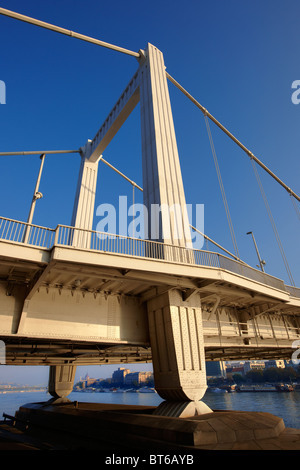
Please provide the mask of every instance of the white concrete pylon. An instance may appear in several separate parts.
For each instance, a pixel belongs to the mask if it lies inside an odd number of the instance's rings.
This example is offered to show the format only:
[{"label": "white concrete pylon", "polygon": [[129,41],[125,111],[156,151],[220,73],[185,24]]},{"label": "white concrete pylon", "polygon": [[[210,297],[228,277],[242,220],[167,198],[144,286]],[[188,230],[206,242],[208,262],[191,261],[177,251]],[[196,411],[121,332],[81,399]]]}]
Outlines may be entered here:
[{"label": "white concrete pylon", "polygon": [[[83,229],[91,229],[94,205],[91,201],[94,196],[96,180],[96,170],[101,154],[140,100],[141,120],[144,202],[148,215],[148,238],[168,244],[176,245],[185,249],[192,248],[191,234],[179,158],[165,67],[162,52],[149,43],[147,50],[138,70],[131,80],[109,115],[100,128],[93,140],[89,141],[85,147],[73,216],[72,226]],[[192,253],[181,250],[178,254],[178,259],[184,261],[186,257],[192,257]],[[168,252],[166,248],[162,254],[163,259],[168,259]],[[92,170],[95,175],[95,180],[89,175]]]},{"label": "white concrete pylon", "polygon": [[155,387],[159,395],[167,401],[199,401],[204,395],[207,387],[206,380],[205,357],[200,296],[195,296],[189,301],[183,301],[179,291],[172,290],[151,300],[147,303],[150,338],[153,364]]},{"label": "white concrete pylon", "polygon": [[89,144],[88,142],[83,151],[81,157],[81,162],[77,186],[76,194],[73,211],[71,226],[81,230],[75,230],[71,242],[72,245],[82,248],[89,248],[90,234],[86,230],[93,230],[93,222],[95,201],[97,181],[99,157],[94,161],[91,161],[85,157]]},{"label": "white concrete pylon", "polygon": [[[186,208],[186,203],[181,171],[175,132],[164,62],[162,52],[152,45],[148,44],[145,62],[141,66],[140,93],[142,140],[143,182],[144,205],[148,208],[149,220],[149,238],[154,238],[153,234],[157,234],[157,239],[165,243],[191,248],[191,235]],[[162,207],[167,207],[171,213],[171,217],[153,217],[153,204]],[[156,226],[159,219],[160,227]],[[176,207],[180,209],[171,211]]]},{"label": "white concrete pylon", "polygon": [[49,370],[49,374],[48,391],[52,396],[55,400],[62,399],[62,401],[66,401],[67,399],[66,397],[71,393],[73,388],[76,370],[76,366],[67,364],[63,365],[50,366]]}]

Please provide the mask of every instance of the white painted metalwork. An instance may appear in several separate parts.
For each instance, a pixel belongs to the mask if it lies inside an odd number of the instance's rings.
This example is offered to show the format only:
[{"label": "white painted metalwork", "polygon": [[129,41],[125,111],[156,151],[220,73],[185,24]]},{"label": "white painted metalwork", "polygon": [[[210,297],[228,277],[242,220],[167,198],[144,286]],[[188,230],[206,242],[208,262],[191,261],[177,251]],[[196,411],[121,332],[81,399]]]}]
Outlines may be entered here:
[{"label": "white painted metalwork", "polygon": [[[154,258],[159,260],[183,264],[215,267],[224,269],[284,291],[289,290],[298,297],[300,294],[300,289],[285,286],[283,281],[223,255],[214,252],[203,250],[195,250],[150,240],[146,240],[114,234],[109,234],[105,232],[99,232],[91,230],[85,230],[64,225],[58,225],[55,230],[6,218],[0,217],[0,240],[22,243],[26,229],[30,227],[30,235],[27,244],[49,248],[55,245],[70,246],[74,248],[146,258]],[[78,242],[77,247],[74,242],[75,237]],[[187,252],[193,255],[187,257]]]},{"label": "white painted metalwork", "polygon": [[12,219],[0,217],[0,240],[2,240],[20,243],[24,243],[25,233],[28,232],[27,242],[25,243],[35,246],[46,248],[51,248],[54,243],[55,234],[55,230],[48,228],[36,225],[18,221]]},{"label": "white painted metalwork", "polygon": [[85,35],[77,33],[73,31],[44,22],[9,10],[0,7],[0,14],[22,21],[56,32],[78,39],[85,41],[107,48],[139,58],[141,54],[126,49],[118,46],[113,45],[97,39],[89,37]]}]

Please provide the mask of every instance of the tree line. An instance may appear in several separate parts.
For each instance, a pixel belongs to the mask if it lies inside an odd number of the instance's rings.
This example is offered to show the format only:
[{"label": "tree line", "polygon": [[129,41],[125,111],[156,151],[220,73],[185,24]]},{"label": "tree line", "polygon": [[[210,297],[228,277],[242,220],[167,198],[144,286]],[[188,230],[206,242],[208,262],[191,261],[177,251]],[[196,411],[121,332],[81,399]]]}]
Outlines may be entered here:
[{"label": "tree line", "polygon": [[290,367],[280,368],[274,367],[270,367],[265,369],[257,370],[254,369],[247,372],[244,377],[240,374],[233,374],[232,378],[235,383],[252,382],[252,383],[279,382],[297,382],[300,378],[300,365],[298,368]]},{"label": "tree line", "polygon": [[232,375],[232,379],[226,378],[228,379],[217,377],[208,379],[208,385],[232,384],[253,383],[278,383],[282,382],[286,383],[295,382],[300,382],[300,365],[297,367],[293,367],[289,366],[284,368],[271,367],[264,369],[253,369],[243,375],[244,374],[237,373]]}]

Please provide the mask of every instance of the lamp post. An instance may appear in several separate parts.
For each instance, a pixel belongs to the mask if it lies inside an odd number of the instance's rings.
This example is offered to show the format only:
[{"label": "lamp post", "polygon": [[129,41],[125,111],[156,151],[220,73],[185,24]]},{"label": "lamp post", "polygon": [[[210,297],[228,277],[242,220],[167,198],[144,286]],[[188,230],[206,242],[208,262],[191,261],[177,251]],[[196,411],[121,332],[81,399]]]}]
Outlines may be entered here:
[{"label": "lamp post", "polygon": [[252,236],[253,242],[255,247],[259,262],[259,265],[262,271],[262,272],[266,272],[264,270],[264,266],[266,263],[265,261],[261,259],[258,249],[253,232],[251,231],[246,233],[248,234],[247,235],[251,234]]},{"label": "lamp post", "polygon": [[41,162],[39,172],[34,192],[30,209],[27,221],[27,224],[24,236],[23,243],[27,243],[29,238],[30,232],[30,224],[32,223],[36,200],[42,198],[43,196],[41,192],[39,192],[39,186],[41,178],[44,162],[45,158],[45,154],[40,155]]}]

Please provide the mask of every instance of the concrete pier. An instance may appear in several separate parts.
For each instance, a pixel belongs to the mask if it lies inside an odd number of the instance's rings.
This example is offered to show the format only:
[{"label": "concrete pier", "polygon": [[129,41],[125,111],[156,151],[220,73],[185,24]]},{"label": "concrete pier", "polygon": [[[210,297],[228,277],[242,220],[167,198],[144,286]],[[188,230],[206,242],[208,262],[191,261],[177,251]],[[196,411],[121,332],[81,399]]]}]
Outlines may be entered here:
[{"label": "concrete pier", "polygon": [[195,416],[180,418],[155,414],[157,407],[71,402],[67,404],[55,405],[47,403],[36,403],[24,405],[16,412],[15,420],[0,424],[0,450],[14,445],[22,449],[51,450],[96,450],[104,452],[108,458],[115,453],[127,453],[127,455],[176,453],[176,455],[198,455],[205,450],[300,450],[300,430],[296,429],[286,428],[282,419],[269,413],[261,412],[231,411],[213,411]]}]

